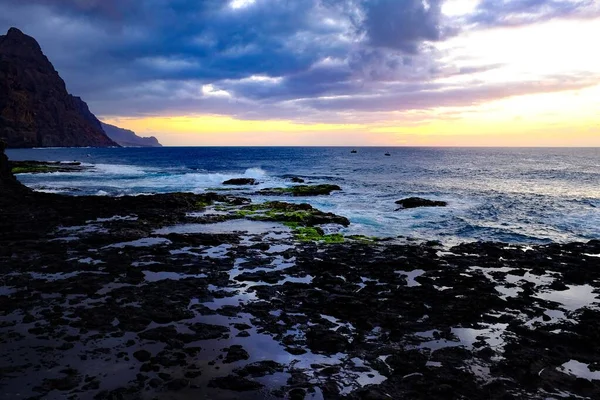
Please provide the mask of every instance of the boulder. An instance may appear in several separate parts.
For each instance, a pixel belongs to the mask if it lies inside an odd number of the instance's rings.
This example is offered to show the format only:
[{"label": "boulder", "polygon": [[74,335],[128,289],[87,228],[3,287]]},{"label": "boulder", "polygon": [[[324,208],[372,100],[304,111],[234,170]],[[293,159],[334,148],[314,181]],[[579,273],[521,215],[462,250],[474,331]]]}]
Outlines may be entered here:
[{"label": "boulder", "polygon": [[221,183],[224,185],[254,185],[258,184],[255,179],[251,178],[232,178]]},{"label": "boulder", "polygon": [[231,363],[242,360],[248,360],[249,356],[248,352],[240,345],[233,345],[226,349],[227,353],[225,358],[222,363]]},{"label": "boulder", "polygon": [[421,207],[442,207],[447,206],[447,202],[443,201],[437,201],[416,197],[411,197],[403,199],[394,202],[402,207],[398,209],[407,209]]}]

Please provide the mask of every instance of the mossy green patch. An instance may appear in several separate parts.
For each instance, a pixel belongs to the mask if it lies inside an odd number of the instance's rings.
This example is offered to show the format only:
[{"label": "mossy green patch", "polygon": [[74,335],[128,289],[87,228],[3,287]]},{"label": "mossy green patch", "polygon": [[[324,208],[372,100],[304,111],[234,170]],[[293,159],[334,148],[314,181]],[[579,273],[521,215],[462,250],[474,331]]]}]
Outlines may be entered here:
[{"label": "mossy green patch", "polygon": [[48,167],[50,166],[37,165],[33,165],[31,166],[26,166],[16,167],[12,168],[12,172],[13,174],[36,173],[45,173],[56,172],[58,168]]},{"label": "mossy green patch", "polygon": [[253,217],[249,219],[257,219],[254,217],[258,217],[258,216],[254,211],[248,210],[236,210],[235,213],[237,216],[246,217]]},{"label": "mossy green patch", "polygon": [[322,229],[317,227],[297,227],[293,229],[293,231],[296,238],[301,241],[320,241],[323,237],[324,233]]},{"label": "mossy green patch", "polygon": [[338,233],[339,234],[334,234],[324,235],[322,240],[326,243],[332,244],[337,243],[342,243],[346,240],[345,239],[343,235]]},{"label": "mossy green patch", "polygon": [[198,200],[197,202],[196,200],[195,206],[198,208],[205,208],[213,204],[213,201],[211,200]]},{"label": "mossy green patch", "polygon": [[345,226],[349,225],[349,219],[330,213],[326,213],[314,208],[308,204],[298,204],[276,201],[264,202],[266,203],[253,204],[242,207],[237,213],[239,215],[250,219],[264,221],[273,221],[287,223],[296,223],[302,226],[313,226],[321,224],[330,223],[340,224]]},{"label": "mossy green patch", "polygon": [[10,161],[11,170],[13,174],[38,173],[68,172],[73,172],[82,171],[88,168],[83,166],[78,162],[56,162],[34,161],[30,160],[28,161]]},{"label": "mossy green patch", "polygon": [[294,222],[303,225],[309,224],[309,220],[315,213],[308,211],[292,211],[288,212],[276,210],[269,210],[264,213],[263,216],[266,219],[277,221],[290,222]]},{"label": "mossy green patch", "polygon": [[328,243],[344,243],[344,236],[338,233],[334,234],[325,234],[321,228],[317,227],[302,227],[296,226],[293,230],[294,235],[298,240],[307,242],[314,241]]}]

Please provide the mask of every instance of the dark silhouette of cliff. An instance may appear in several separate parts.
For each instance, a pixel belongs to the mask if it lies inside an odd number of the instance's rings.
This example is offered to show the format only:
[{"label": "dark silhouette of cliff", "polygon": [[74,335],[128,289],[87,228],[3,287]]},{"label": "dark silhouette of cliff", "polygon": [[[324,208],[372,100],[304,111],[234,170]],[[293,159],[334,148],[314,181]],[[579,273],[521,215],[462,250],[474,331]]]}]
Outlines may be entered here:
[{"label": "dark silhouette of cliff", "polygon": [[112,140],[116,142],[120,145],[124,147],[163,147],[154,136],[146,137],[141,137],[135,134],[135,132],[112,125],[101,122],[104,131]]},{"label": "dark silhouette of cliff", "polygon": [[95,147],[118,146],[104,132],[98,119],[92,114],[84,101],[68,93],[65,84],[34,38],[26,35],[16,28],[10,28],[6,35],[0,36],[0,139],[5,141],[9,148],[26,147],[78,147],[91,146]]}]

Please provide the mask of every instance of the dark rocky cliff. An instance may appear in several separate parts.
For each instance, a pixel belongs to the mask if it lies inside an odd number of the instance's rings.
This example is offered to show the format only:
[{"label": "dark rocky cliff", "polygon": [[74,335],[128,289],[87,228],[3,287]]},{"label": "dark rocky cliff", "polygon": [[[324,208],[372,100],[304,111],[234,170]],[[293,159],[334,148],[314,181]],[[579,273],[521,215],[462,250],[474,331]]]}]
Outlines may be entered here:
[{"label": "dark rocky cliff", "polygon": [[117,127],[106,123],[102,123],[102,127],[104,131],[112,140],[116,142],[120,145],[124,147],[163,147],[154,136],[148,137],[141,137],[137,135],[133,131]]},{"label": "dark rocky cliff", "polygon": [[91,146],[98,147],[114,146],[118,145],[105,134],[99,122],[81,99],[68,93],[64,82],[42,51],[36,40],[15,28],[11,28],[6,35],[0,37],[0,139],[4,140],[10,148],[21,147],[50,147],[59,146],[74,147]]}]

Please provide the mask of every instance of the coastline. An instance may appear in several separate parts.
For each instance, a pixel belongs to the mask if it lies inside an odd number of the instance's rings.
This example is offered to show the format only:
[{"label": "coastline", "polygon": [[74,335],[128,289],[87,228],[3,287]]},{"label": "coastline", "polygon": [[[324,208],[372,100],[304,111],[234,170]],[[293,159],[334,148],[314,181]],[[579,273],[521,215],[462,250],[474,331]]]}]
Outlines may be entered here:
[{"label": "coastline", "polygon": [[[422,241],[437,240],[449,245],[470,241],[498,241],[521,244],[584,241],[600,237],[598,208],[600,204],[597,188],[593,183],[598,177],[596,152],[574,152],[565,149],[549,152],[541,150],[522,151],[486,150],[402,150],[390,157],[383,157],[383,149],[364,149],[355,154],[335,148],[304,149],[191,148],[105,149],[15,150],[8,153],[14,160],[81,161],[86,171],[55,174],[21,174],[18,179],[36,191],[74,195],[121,196],[142,194],[182,192],[203,193],[213,191],[251,198],[254,202],[276,200],[307,202],[318,209],[347,217],[353,223],[342,233],[384,237],[410,236]],[[265,196],[257,193],[263,189],[294,186],[291,177],[301,177],[308,184],[337,184],[343,189],[328,196],[317,196],[300,199],[287,196]],[[448,202],[448,207],[397,211],[395,200],[415,196]],[[254,179],[260,184],[243,186],[223,185],[224,181],[241,177]]]},{"label": "coastline", "polygon": [[600,351],[595,350],[600,314],[597,304],[600,287],[600,241],[526,246],[484,242],[467,243],[445,249],[435,242],[402,244],[357,237],[338,242],[303,240],[292,223],[311,229],[336,216],[309,210],[311,221],[290,207],[268,209],[270,219],[258,218],[250,200],[231,195],[178,193],[120,197],[68,196],[31,192],[4,173],[2,177],[0,264],[4,266],[0,288],[2,347],[2,397],[59,398],[69,394],[81,398],[232,398],[370,398],[542,398],[565,395],[599,398]]}]

